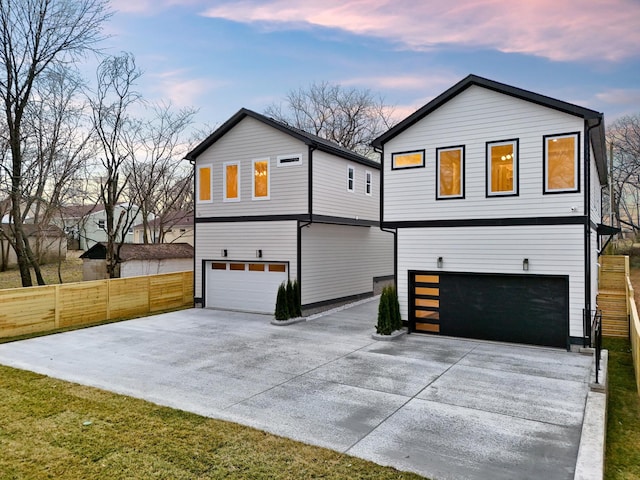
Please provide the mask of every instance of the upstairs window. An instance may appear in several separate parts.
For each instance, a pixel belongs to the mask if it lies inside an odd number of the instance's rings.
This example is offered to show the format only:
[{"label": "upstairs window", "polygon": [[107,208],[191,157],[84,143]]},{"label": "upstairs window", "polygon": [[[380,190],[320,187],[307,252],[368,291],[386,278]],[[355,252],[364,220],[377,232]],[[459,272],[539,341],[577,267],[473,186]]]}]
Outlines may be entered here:
[{"label": "upstairs window", "polygon": [[355,168],[351,166],[347,166],[347,191],[350,192],[354,192],[355,174]]},{"label": "upstairs window", "polygon": [[425,150],[417,150],[419,151],[404,152],[392,153],[392,170],[412,168],[420,168],[425,166]]},{"label": "upstairs window", "polygon": [[507,140],[495,142],[488,142],[486,145],[487,196],[503,196],[518,195],[518,139],[514,140]]},{"label": "upstairs window", "polygon": [[253,160],[253,181],[252,179],[253,200],[268,200],[270,196],[269,163],[269,159]]},{"label": "upstairs window", "polygon": [[579,133],[572,133],[556,135],[548,135],[543,137],[544,161],[544,193],[554,193],[579,192]]},{"label": "upstairs window", "polygon": [[302,165],[302,154],[292,154],[288,155],[281,155],[277,157],[277,166],[282,167],[298,165]]},{"label": "upstairs window", "polygon": [[240,201],[240,195],[239,181],[240,175],[240,164],[228,162],[223,164],[224,168],[223,188],[224,192],[224,201],[229,202]]},{"label": "upstairs window", "polygon": [[366,171],[365,174],[365,194],[371,196],[372,194],[372,174],[370,171]]},{"label": "upstairs window", "polygon": [[196,181],[197,189],[197,203],[211,203],[213,198],[212,193],[212,165],[208,165],[202,165],[198,167],[197,172],[197,177]]},{"label": "upstairs window", "polygon": [[104,230],[106,229],[106,220],[100,219],[102,220],[98,220],[97,225],[98,223],[98,228]]},{"label": "upstairs window", "polygon": [[464,146],[458,146],[454,147],[436,148],[436,153],[437,199],[464,198]]}]

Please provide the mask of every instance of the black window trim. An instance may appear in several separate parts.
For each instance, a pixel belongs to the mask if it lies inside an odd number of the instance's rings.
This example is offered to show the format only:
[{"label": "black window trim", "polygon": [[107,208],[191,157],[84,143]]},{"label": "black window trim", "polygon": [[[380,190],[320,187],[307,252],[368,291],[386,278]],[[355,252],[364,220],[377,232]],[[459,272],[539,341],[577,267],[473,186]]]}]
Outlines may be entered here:
[{"label": "black window trim", "polygon": [[[505,139],[485,142],[485,198],[506,197],[519,196],[519,138],[509,138]],[[514,181],[514,192],[494,193],[490,193],[490,180],[489,182],[490,174],[490,145],[503,144],[505,143],[514,143],[514,149],[515,158],[514,165],[515,170]]]},{"label": "black window trim", "polygon": [[[440,147],[436,148],[435,160],[436,168],[436,200],[446,200],[465,199],[465,194],[466,180],[465,176],[466,172],[465,167],[465,145],[453,145],[455,146]],[[450,150],[456,150],[454,149],[461,150],[461,194],[453,196],[452,195],[442,196],[440,194],[440,167],[440,158],[439,156],[441,151]]]}]

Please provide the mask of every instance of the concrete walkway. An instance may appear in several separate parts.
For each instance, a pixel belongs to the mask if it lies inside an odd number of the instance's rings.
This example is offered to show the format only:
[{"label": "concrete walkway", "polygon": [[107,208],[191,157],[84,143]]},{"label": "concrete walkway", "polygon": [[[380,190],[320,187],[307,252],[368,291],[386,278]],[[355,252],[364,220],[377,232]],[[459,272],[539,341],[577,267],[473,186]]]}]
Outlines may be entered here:
[{"label": "concrete walkway", "polygon": [[587,393],[592,357],[558,350],[416,335],[405,336],[391,343],[371,340],[378,302],[371,301],[310,321],[284,327],[270,325],[268,316],[194,309],[0,345],[0,363],[136,397],[212,417],[241,423],[311,444],[315,444],[436,479],[573,479]]}]

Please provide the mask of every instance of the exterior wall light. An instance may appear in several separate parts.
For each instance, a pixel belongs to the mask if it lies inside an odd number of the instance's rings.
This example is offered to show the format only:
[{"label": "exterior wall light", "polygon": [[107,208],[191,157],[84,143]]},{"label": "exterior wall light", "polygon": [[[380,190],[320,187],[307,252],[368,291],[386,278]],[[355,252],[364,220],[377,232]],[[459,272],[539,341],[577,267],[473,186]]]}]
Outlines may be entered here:
[{"label": "exterior wall light", "polygon": [[529,260],[530,259],[527,258],[523,259],[522,267],[524,271],[528,271],[529,269]]},{"label": "exterior wall light", "polygon": [[256,258],[262,258],[263,254],[262,253],[262,249],[258,249],[257,251],[256,249]]},{"label": "exterior wall light", "polygon": [[227,249],[222,249],[221,251],[221,255],[222,257],[226,257],[228,256],[228,252]]},{"label": "exterior wall light", "polygon": [[443,266],[443,256],[442,258],[441,256],[437,258],[437,266],[438,268],[442,268]]}]

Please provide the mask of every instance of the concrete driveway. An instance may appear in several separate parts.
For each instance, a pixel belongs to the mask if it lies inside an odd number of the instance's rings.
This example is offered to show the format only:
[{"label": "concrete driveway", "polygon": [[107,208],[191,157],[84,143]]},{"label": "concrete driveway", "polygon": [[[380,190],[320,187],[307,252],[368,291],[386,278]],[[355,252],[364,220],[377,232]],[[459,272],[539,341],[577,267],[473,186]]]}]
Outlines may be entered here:
[{"label": "concrete driveway", "polygon": [[378,302],[369,301],[329,315],[287,327],[270,325],[268,316],[200,309],[188,310],[0,345],[0,363],[140,398],[208,416],[232,421],[438,479],[572,479],[575,468],[592,357],[549,349],[417,335],[410,335],[389,343],[371,340]]}]

